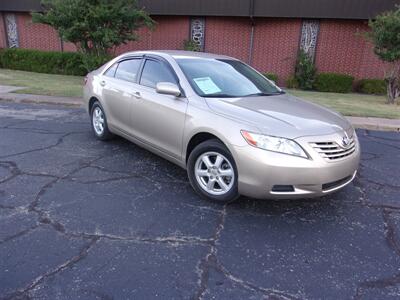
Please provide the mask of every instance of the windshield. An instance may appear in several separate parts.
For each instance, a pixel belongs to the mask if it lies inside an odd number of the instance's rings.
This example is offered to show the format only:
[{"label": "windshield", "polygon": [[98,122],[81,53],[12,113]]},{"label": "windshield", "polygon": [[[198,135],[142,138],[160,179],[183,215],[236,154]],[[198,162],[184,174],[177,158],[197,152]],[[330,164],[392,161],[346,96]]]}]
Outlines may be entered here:
[{"label": "windshield", "polygon": [[284,92],[253,69],[245,64],[236,60],[214,59],[192,58],[180,58],[176,60],[193,88],[198,95],[204,97],[235,97],[258,96],[267,96],[280,94]]}]

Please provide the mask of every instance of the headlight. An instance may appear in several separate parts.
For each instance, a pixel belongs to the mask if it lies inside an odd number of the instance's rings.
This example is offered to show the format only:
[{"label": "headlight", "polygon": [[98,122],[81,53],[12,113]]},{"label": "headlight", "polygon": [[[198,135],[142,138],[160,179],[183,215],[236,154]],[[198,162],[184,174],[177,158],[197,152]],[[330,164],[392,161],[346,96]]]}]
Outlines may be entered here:
[{"label": "headlight", "polygon": [[299,144],[292,140],[280,137],[276,137],[258,134],[253,133],[242,130],[241,133],[245,140],[252,146],[262,149],[270,151],[282,153],[301,157],[308,158],[308,156]]}]

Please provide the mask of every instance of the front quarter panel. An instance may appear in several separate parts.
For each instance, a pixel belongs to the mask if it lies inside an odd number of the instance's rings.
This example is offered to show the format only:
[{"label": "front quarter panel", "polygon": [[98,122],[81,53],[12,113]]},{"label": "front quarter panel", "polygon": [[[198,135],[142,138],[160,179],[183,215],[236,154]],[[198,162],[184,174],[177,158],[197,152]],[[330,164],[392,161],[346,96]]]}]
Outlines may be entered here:
[{"label": "front quarter panel", "polygon": [[258,129],[247,124],[216,114],[209,110],[206,104],[202,106],[198,105],[193,105],[193,101],[189,101],[190,104],[187,111],[183,141],[184,148],[182,158],[188,158],[187,148],[191,139],[197,134],[202,133],[208,133],[213,135],[220,139],[230,151],[232,154],[234,149],[233,146],[242,147],[248,145],[241,134],[241,130],[255,131]]}]

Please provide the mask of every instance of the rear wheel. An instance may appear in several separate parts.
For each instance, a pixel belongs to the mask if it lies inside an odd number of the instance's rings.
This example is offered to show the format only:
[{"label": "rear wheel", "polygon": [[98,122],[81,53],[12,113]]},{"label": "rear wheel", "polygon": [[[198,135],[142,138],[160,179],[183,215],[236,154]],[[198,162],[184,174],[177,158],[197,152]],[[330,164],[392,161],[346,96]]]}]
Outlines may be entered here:
[{"label": "rear wheel", "polygon": [[191,153],[188,160],[188,176],[191,184],[196,192],[202,196],[215,201],[225,202],[234,200],[239,197],[237,180],[238,178],[236,165],[234,160],[228,149],[218,140],[209,140],[198,145]]},{"label": "rear wheel", "polygon": [[96,137],[101,140],[107,140],[111,138],[112,138],[113,134],[109,131],[107,123],[107,119],[104,111],[101,105],[97,100],[93,105],[91,109],[91,122],[93,131]]}]

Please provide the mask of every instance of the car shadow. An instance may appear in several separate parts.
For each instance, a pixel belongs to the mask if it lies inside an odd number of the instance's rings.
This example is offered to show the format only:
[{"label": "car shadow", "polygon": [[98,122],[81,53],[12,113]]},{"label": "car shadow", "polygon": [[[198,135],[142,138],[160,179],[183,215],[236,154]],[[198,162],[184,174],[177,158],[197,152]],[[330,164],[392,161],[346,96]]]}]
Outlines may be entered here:
[{"label": "car shadow", "polygon": [[[340,214],[345,210],[349,208],[349,205],[354,205],[355,199],[358,199],[359,193],[354,184],[350,184],[342,190],[330,195],[318,198],[291,199],[287,200],[255,199],[242,196],[236,200],[229,203],[220,203],[202,198],[198,196],[198,201],[202,203],[202,206],[208,206],[214,209],[219,207],[221,209],[226,205],[228,212],[263,215],[290,215],[301,218],[312,215],[336,216]],[[131,153],[132,160],[138,158],[153,162],[151,168],[156,168],[158,172],[152,172],[153,176],[162,177],[172,175],[174,179],[190,184],[185,170],[145,149],[138,146],[122,138],[116,137],[110,143],[110,145],[118,146],[124,151]],[[195,195],[195,190],[189,191]]]}]

